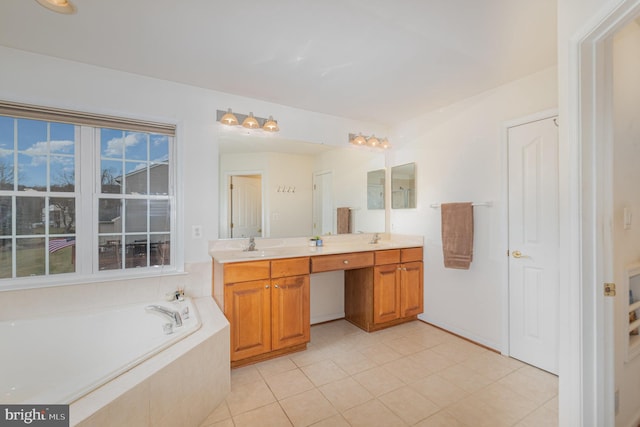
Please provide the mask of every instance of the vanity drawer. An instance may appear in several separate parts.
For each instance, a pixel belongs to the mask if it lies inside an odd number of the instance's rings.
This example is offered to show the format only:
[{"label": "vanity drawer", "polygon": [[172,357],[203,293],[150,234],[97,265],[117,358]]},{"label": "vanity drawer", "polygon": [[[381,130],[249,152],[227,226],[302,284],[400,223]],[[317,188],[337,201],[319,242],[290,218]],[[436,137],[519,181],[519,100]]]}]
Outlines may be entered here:
[{"label": "vanity drawer", "polygon": [[266,260],[267,261],[253,261],[224,264],[224,284],[251,281],[253,280],[270,279],[270,261]]},{"label": "vanity drawer", "polygon": [[358,252],[356,253],[350,253],[331,255],[327,255],[313,256],[311,259],[311,273],[319,272],[352,269],[373,266],[374,264],[374,252]]},{"label": "vanity drawer", "polygon": [[415,248],[407,248],[401,250],[401,262],[405,263],[406,262],[423,261],[423,247],[417,247]]},{"label": "vanity drawer", "polygon": [[310,267],[309,264],[309,257],[301,257],[297,258],[294,258],[271,260],[271,277],[274,278],[285,277],[290,276],[305,275],[309,274]]},{"label": "vanity drawer", "polygon": [[393,249],[391,250],[384,250],[375,252],[375,265],[379,265],[394,264],[400,263],[401,254],[399,249]]}]

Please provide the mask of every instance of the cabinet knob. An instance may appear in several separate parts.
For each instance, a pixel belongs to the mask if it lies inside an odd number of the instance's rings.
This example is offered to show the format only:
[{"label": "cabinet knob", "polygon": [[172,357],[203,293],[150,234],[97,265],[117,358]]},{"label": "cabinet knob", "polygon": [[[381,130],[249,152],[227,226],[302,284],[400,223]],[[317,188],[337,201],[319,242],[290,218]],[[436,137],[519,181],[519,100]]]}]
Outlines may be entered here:
[{"label": "cabinet knob", "polygon": [[345,264],[348,264],[350,262],[347,260],[343,260],[344,265]]},{"label": "cabinet knob", "polygon": [[279,284],[278,286],[277,284],[273,287],[278,288],[279,288]]},{"label": "cabinet knob", "polygon": [[268,285],[266,285],[265,288],[268,289],[271,287]]}]

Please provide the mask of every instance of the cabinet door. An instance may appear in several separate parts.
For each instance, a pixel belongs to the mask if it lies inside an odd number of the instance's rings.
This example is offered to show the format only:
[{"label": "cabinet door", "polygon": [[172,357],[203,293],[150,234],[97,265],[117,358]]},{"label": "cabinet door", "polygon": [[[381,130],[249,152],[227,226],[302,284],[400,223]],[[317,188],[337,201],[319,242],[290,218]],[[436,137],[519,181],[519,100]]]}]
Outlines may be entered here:
[{"label": "cabinet door", "polygon": [[310,280],[308,275],[271,279],[272,291],[271,295],[272,313],[272,350],[310,342]]},{"label": "cabinet door", "polygon": [[268,280],[259,280],[247,282],[230,284],[225,286],[225,314],[230,323],[231,347],[231,361],[235,361],[267,352],[271,350],[271,308],[270,299],[271,287]]},{"label": "cabinet door", "polygon": [[400,277],[397,263],[392,265],[375,266],[374,271],[373,302],[373,318],[374,324],[384,323],[390,321],[397,320],[400,316]]},{"label": "cabinet door", "polygon": [[423,312],[423,262],[409,262],[401,265],[400,274],[401,294],[401,317],[413,316]]}]

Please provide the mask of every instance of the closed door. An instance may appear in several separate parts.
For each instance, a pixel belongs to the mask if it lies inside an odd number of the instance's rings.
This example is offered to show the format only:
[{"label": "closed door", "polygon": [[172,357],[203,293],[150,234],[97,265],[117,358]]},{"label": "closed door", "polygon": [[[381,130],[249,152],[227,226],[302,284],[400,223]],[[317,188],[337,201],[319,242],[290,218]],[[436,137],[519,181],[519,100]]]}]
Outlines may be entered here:
[{"label": "closed door", "polygon": [[230,235],[232,238],[249,237],[260,237],[262,234],[262,179],[261,175],[237,175],[230,178],[231,188],[230,187],[231,227]]},{"label": "closed door", "polygon": [[375,324],[379,324],[398,319],[400,316],[401,303],[400,298],[400,272],[397,264],[374,266],[373,304],[374,313],[373,314],[373,320]]},{"label": "closed door", "polygon": [[509,208],[509,352],[512,357],[553,373],[558,372],[558,296],[559,276],[558,259],[559,247],[558,208],[558,132],[554,117],[513,127],[508,129]]},{"label": "closed door", "polygon": [[417,315],[423,312],[423,262],[411,262],[400,265],[401,301],[401,317],[407,317]]},{"label": "closed door", "polygon": [[313,235],[322,235],[334,233],[334,217],[332,188],[333,184],[332,175],[331,171],[314,173],[313,178]]},{"label": "closed door", "polygon": [[272,280],[272,351],[294,345],[304,344],[310,341],[310,279],[308,274],[300,276],[284,277]]}]

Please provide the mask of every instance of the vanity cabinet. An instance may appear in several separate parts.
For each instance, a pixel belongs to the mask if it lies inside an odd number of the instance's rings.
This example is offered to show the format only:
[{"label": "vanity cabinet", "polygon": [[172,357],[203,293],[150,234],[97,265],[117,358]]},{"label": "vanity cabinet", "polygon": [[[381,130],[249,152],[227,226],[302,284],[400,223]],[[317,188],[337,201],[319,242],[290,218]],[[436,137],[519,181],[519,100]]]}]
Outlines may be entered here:
[{"label": "vanity cabinet", "polygon": [[373,331],[415,319],[417,315],[423,312],[423,273],[422,248],[407,248],[375,251],[375,263],[372,269],[364,269],[345,271],[345,313],[346,319],[367,331]]},{"label": "vanity cabinet", "polygon": [[305,348],[310,339],[310,298],[309,257],[264,261],[229,263],[224,265],[224,312],[230,324],[231,334],[231,361],[233,366],[264,359],[286,352]]}]

